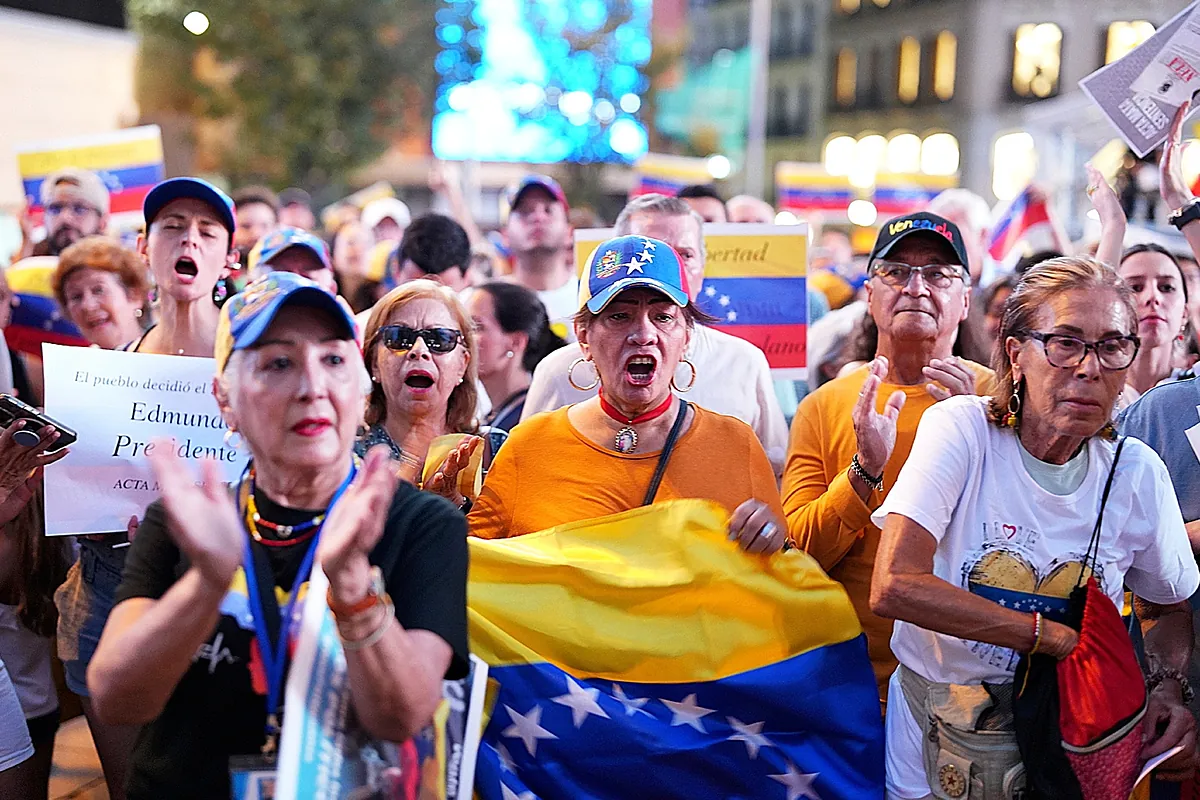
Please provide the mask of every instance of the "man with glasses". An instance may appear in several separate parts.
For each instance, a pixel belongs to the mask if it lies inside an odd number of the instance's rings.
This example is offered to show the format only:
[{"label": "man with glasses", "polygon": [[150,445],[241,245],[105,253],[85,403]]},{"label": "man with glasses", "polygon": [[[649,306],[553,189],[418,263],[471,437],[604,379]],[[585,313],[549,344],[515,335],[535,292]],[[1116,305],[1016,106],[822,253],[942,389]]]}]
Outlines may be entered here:
[{"label": "man with glasses", "polygon": [[65,168],[47,177],[41,184],[40,199],[44,212],[45,239],[33,245],[29,255],[57,256],[65,249],[86,236],[104,233],[108,225],[110,203],[109,192],[101,179],[94,172],[73,168]]},{"label": "man with glasses", "polygon": [[882,503],[909,454],[922,413],[936,402],[954,395],[984,392],[993,374],[986,367],[950,355],[958,327],[968,314],[970,293],[968,262],[962,235],[952,222],[924,211],[884,222],[870,256],[867,281],[868,311],[878,329],[876,356],[870,363],[819,388],[800,403],[793,425],[781,491],[792,543],[810,553],[833,578],[844,584],[864,628],[882,699],[886,694],[887,682],[897,663],[889,648],[892,622],[870,612],[868,595],[881,531],[870,522],[871,513]]}]

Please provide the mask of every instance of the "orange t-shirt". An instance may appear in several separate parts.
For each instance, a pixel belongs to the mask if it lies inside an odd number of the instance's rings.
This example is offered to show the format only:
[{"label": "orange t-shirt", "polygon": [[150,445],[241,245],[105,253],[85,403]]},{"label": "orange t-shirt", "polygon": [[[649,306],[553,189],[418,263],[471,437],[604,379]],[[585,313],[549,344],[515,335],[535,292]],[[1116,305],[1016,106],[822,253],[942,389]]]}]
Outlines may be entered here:
[{"label": "orange t-shirt", "polygon": [[[884,491],[870,495],[870,504],[863,502],[849,481],[848,470],[858,446],[851,415],[868,372],[867,365],[822,386],[802,400],[793,423],[781,491],[792,541],[815,558],[831,577],[844,585],[863,627],[881,698],[886,698],[887,681],[898,663],[889,649],[893,621],[875,615],[869,608],[870,587],[881,531],[870,522],[870,514],[881,505],[909,455],[922,414],[936,402],[922,384],[910,386],[882,384],[878,392],[876,408],[881,412],[892,393],[901,390],[907,398],[898,418],[895,448],[884,469]],[[964,362],[975,374],[977,392],[987,391],[994,373],[984,366],[968,361]]]},{"label": "orange t-shirt", "polygon": [[[566,407],[534,416],[514,428],[508,441],[501,447],[468,518],[469,534],[489,539],[515,537],[568,523],[626,511],[640,506],[658,463],[659,452],[620,454],[593,443],[578,432],[569,422]],[[721,503],[731,513],[748,498],[767,503],[782,522],[784,516],[772,467],[752,429],[742,421],[694,406],[695,415],[689,428],[677,440],[655,500],[706,499]]]}]

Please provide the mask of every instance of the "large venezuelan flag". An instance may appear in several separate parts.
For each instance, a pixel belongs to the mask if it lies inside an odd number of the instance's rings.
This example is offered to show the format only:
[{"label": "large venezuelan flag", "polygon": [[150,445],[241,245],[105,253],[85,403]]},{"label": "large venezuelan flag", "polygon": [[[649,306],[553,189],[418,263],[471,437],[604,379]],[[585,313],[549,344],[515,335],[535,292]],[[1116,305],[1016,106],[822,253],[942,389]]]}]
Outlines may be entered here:
[{"label": "large venezuelan flag", "polygon": [[793,162],[778,162],[775,169],[775,179],[778,207],[798,213],[818,211],[827,212],[845,212],[858,195],[847,177],[830,175],[820,164]]},{"label": "large venezuelan flag", "polygon": [[46,256],[23,259],[5,270],[5,277],[15,297],[11,320],[3,335],[10,349],[41,358],[42,345],[46,343],[70,346],[87,346],[88,342],[60,308],[52,288],[52,278],[58,262],[57,257]]},{"label": "large venezuelan flag", "polygon": [[939,176],[919,174],[881,173],[876,176],[873,194],[873,202],[880,215],[891,216],[906,214],[924,210],[931,200],[944,190],[956,187],[958,183],[957,175]]},{"label": "large venezuelan flag", "polygon": [[630,197],[651,193],[657,193],[673,197],[686,186],[696,184],[710,184],[713,179],[708,170],[704,159],[671,155],[648,153],[637,161],[634,166],[635,183],[630,193]]},{"label": "large venezuelan flag", "polygon": [[526,798],[758,798],[844,800],[883,797],[883,730],[876,688],[859,623],[843,589],[804,554],[795,552],[767,558],[744,555],[724,538],[728,515],[714,503],[685,499],[507,540],[470,540],[469,620],[472,650],[489,663],[488,716],[476,772],[476,793],[483,800]]}]

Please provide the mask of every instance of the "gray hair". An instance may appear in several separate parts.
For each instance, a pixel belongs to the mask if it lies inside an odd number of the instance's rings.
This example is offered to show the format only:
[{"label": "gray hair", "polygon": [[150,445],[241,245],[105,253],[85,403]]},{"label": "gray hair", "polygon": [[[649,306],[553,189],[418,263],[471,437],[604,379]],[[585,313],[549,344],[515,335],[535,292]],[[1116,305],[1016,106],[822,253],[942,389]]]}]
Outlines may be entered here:
[{"label": "gray hair", "polygon": [[703,230],[704,220],[685,200],[656,193],[650,193],[637,196],[628,202],[620,213],[614,225],[614,236],[629,235],[632,231],[632,218],[639,214],[657,214],[673,216],[687,216],[695,221],[699,232],[699,244],[701,257],[706,261],[706,248]]},{"label": "gray hair", "polygon": [[991,208],[983,197],[967,189],[960,188],[944,189],[929,202],[926,211],[943,216],[953,215],[966,219],[969,225],[979,232],[987,231],[991,225]]}]

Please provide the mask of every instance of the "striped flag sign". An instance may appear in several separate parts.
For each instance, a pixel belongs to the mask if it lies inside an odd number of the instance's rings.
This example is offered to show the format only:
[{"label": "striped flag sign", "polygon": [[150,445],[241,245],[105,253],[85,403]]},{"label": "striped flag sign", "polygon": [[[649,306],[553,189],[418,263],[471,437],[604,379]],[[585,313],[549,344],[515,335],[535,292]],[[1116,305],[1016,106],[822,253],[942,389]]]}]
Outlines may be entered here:
[{"label": "striped flag sign", "polygon": [[828,212],[845,212],[858,195],[846,176],[830,175],[822,165],[814,163],[780,162],[776,165],[775,178],[778,203],[777,207],[797,213],[817,211]]},{"label": "striped flag sign", "polygon": [[630,197],[653,193],[657,193],[673,197],[682,189],[689,185],[711,183],[713,179],[709,172],[704,159],[662,154],[648,153],[634,164],[635,183],[630,192]]},{"label": "striped flag sign", "polygon": [[925,210],[929,202],[943,190],[956,187],[958,183],[957,175],[944,176],[902,173],[881,173],[876,176],[873,197],[873,202],[879,214],[885,217],[912,213]]},{"label": "striped flag sign", "polygon": [[140,223],[143,202],[150,189],[164,179],[164,161],[160,127],[151,125],[95,135],[47,141],[17,148],[17,162],[25,196],[30,199],[32,216],[40,224],[42,214],[41,191],[43,181],[59,170],[70,167],[94,171],[105,184],[110,194],[110,213],[115,217],[135,215]]}]

